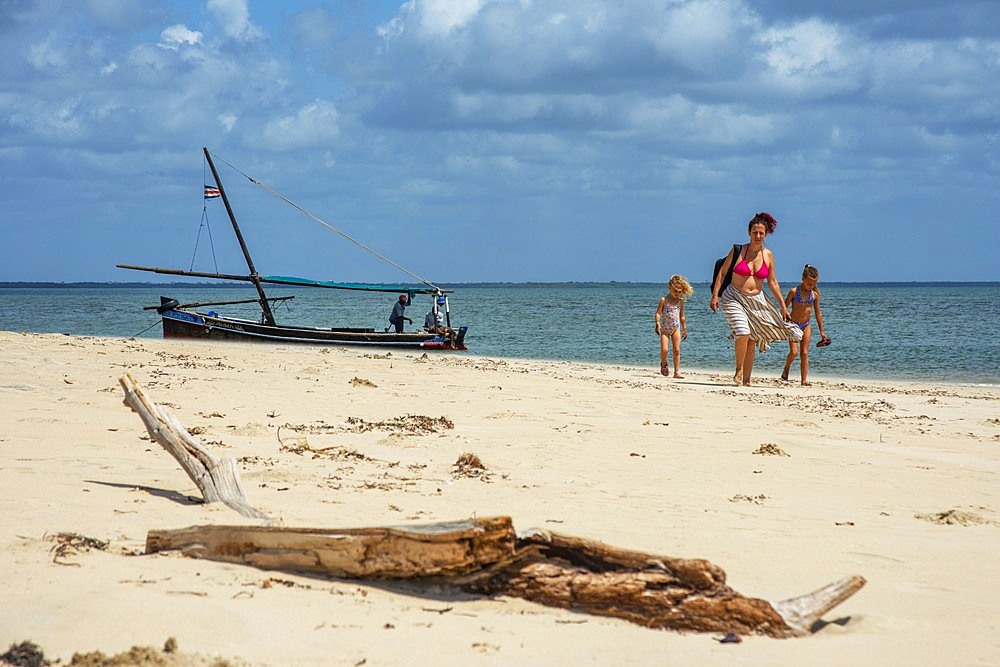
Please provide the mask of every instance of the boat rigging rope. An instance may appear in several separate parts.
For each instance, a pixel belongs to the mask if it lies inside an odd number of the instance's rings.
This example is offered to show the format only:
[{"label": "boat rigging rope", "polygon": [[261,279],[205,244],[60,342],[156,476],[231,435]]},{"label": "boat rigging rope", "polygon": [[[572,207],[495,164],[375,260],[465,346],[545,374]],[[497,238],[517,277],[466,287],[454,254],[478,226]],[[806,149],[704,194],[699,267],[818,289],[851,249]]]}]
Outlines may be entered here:
[{"label": "boat rigging rope", "polygon": [[[189,271],[193,271],[199,245],[202,228],[207,229],[210,247],[215,268],[215,272],[219,273],[215,250],[208,218],[207,200],[203,198],[203,209],[202,216],[195,244]],[[207,165],[203,165],[203,182],[207,184]]]},{"label": "boat rigging rope", "polygon": [[199,245],[202,227],[206,229],[208,233],[208,237],[216,273],[219,273],[216,255],[214,248],[214,244],[208,219],[207,206],[203,204],[203,210],[202,217],[195,243],[195,245],[189,270],[193,271]]},{"label": "boat rigging rope", "polygon": [[326,227],[361,248],[431,288],[442,292],[441,288],[403,267],[371,248],[331,225],[254,178],[247,174],[216,154],[212,153],[214,157],[222,162],[257,186],[288,204],[316,222]]}]

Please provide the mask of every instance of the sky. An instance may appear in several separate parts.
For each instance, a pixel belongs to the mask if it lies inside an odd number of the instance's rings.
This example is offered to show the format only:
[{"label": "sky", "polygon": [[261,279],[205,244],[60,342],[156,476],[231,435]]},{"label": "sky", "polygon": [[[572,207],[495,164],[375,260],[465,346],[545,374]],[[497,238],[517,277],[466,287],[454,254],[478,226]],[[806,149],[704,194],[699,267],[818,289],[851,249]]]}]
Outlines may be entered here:
[{"label": "sky", "polygon": [[997,281],[1000,210],[1000,2],[965,0],[379,0],[0,0],[0,281],[163,281],[164,276],[115,268],[118,263],[224,273],[248,273],[221,199],[204,200],[203,185],[212,183],[201,148],[210,148],[259,274],[361,282],[410,282],[414,276],[442,285],[467,282],[666,281],[672,273],[707,282],[716,258],[747,237],[747,222],[758,211],[770,211],[780,223],[768,240],[781,282],[797,281],[806,262],[831,281]]}]

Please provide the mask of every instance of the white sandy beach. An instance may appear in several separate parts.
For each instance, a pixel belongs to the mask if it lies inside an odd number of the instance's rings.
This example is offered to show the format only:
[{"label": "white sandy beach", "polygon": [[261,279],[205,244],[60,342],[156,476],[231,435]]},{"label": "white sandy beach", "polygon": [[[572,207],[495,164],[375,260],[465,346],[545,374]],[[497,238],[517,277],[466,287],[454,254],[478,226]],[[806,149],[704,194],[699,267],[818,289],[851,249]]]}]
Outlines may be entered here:
[{"label": "white sandy beach", "polygon": [[[171,637],[189,664],[218,657],[234,664],[289,665],[698,665],[993,665],[1000,655],[1000,387],[813,379],[810,389],[762,377],[753,388],[734,387],[722,374],[688,373],[685,380],[664,379],[657,369],[350,349],[92,338],[0,332],[0,651],[28,639],[65,665],[75,652],[119,653],[137,645],[159,648]],[[354,528],[509,515],[519,530],[536,527],[656,554],[706,559],[725,570],[732,589],[776,603],[853,574],[867,578],[867,586],[829,614],[816,634],[793,640],[750,635],[737,644],[721,644],[718,635],[646,629],[622,620],[551,608],[512,598],[489,599],[439,588],[335,580],[165,554],[143,555],[147,531],[199,525],[253,523],[222,504],[200,504],[197,488],[125,404],[118,380],[126,371],[216,454],[235,458],[250,502],[288,527]],[[408,415],[444,418],[434,432],[419,434],[381,424]],[[487,469],[479,477],[456,475],[453,464],[465,451],[477,454]],[[285,446],[296,441],[317,450],[339,446],[364,457],[326,456]],[[377,426],[359,433],[346,421],[353,416]],[[79,536],[60,550],[59,536]]]}]

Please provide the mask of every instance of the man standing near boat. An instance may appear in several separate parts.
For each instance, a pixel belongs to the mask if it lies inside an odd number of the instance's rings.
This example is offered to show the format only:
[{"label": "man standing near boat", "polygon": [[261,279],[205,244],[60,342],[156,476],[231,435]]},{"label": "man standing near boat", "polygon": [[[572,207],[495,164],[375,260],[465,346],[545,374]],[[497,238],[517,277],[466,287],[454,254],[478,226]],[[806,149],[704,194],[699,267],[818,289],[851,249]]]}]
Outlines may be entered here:
[{"label": "man standing near boat", "polygon": [[389,317],[389,325],[395,326],[395,333],[403,333],[404,327],[404,321],[413,324],[412,320],[404,315],[405,307],[410,304],[407,294],[401,294]]}]

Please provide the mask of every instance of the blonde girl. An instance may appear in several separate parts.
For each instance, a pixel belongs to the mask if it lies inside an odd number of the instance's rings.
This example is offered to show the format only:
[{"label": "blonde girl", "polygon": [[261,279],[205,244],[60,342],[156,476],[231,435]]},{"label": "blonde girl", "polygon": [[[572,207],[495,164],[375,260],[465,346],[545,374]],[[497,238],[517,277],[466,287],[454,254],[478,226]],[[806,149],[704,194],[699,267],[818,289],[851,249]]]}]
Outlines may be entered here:
[{"label": "blonde girl", "polygon": [[687,297],[693,293],[693,289],[685,278],[679,275],[672,275],[668,282],[668,294],[661,298],[654,317],[655,329],[660,341],[660,370],[662,375],[669,376],[668,357],[668,347],[672,347],[673,354],[674,378],[683,378],[679,371],[681,341],[687,338],[686,318],[684,311],[684,303]]}]

